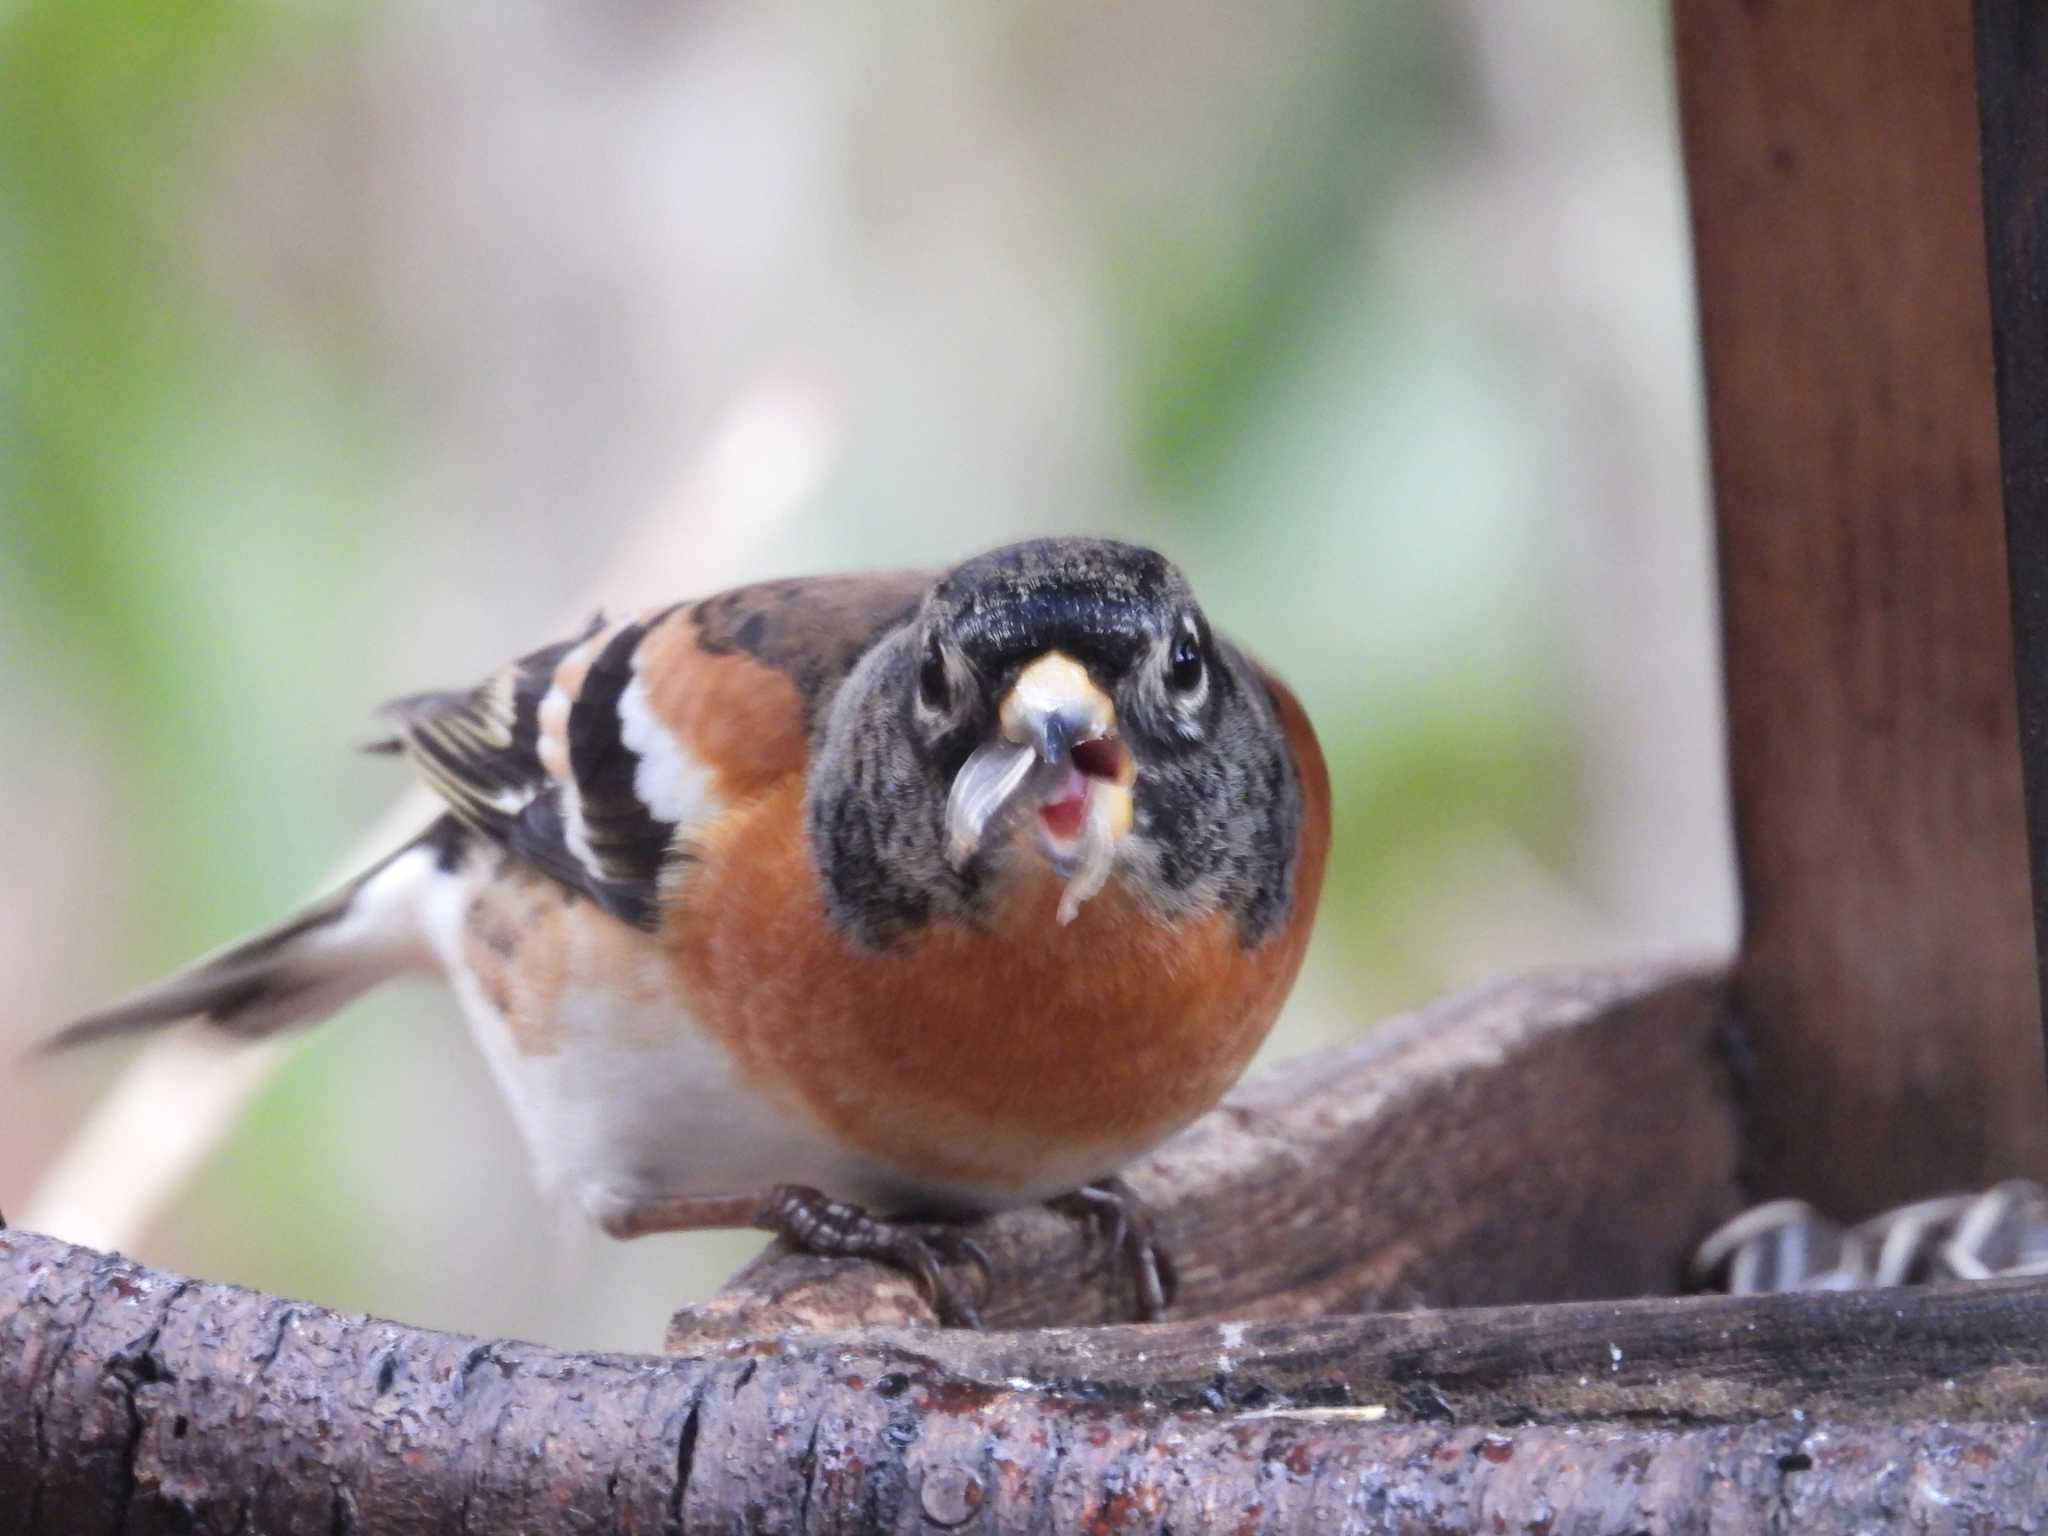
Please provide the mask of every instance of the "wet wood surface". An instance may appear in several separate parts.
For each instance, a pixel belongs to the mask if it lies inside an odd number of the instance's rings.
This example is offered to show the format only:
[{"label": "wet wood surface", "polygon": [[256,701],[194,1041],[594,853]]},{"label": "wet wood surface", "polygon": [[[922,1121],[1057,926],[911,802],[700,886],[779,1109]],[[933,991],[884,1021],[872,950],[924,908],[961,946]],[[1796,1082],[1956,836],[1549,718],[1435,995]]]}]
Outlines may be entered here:
[{"label": "wet wood surface", "polygon": [[1617,1302],[1241,1324],[1204,1322],[991,1334],[889,1330],[734,1340],[692,1356],[602,1358],[434,1333],[173,1277],[27,1233],[0,1233],[0,1528],[43,1536],[85,1532],[496,1532],[1226,1530],[1257,1532],[1567,1528],[1576,1531],[1981,1529],[2041,1507],[2048,1486],[2048,1283],[1994,1282],[1958,1288],[1671,1302]]}]

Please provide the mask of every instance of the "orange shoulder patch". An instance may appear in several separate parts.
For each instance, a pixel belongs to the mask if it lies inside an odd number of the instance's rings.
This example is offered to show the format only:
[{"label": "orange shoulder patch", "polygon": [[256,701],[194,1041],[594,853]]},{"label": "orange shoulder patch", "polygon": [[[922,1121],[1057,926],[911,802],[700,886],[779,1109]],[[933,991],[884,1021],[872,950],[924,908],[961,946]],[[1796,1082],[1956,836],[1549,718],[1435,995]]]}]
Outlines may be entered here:
[{"label": "orange shoulder patch", "polygon": [[690,607],[672,613],[646,634],[636,657],[636,668],[655,719],[674,736],[680,746],[713,773],[717,796],[728,804],[754,798],[788,776],[802,774],[806,762],[807,736],[803,702],[789,675],[742,652],[713,653],[701,647]]}]

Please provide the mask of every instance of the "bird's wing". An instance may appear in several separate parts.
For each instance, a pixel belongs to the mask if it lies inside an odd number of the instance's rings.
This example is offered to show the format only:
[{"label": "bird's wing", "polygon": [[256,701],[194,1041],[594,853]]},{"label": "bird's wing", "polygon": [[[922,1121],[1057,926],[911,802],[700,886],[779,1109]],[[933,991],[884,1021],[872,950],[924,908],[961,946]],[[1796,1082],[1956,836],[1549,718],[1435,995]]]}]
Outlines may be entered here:
[{"label": "bird's wing", "polygon": [[514,660],[468,692],[419,694],[386,706],[397,734],[374,748],[408,754],[462,825],[634,924],[650,930],[705,831],[730,809],[805,768],[811,735],[834,688],[875,640],[911,616],[932,578],[924,572],[891,572],[763,583],[623,620],[595,620],[581,635]]}]

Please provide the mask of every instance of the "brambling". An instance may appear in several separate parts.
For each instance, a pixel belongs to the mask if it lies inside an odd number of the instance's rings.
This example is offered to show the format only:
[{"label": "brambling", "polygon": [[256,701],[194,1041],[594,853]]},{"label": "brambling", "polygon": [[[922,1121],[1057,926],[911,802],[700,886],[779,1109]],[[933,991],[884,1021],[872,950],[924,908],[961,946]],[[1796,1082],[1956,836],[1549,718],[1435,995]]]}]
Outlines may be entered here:
[{"label": "brambling", "polygon": [[243,1037],[319,1020],[387,978],[437,971],[453,986],[546,1186],[566,1192],[610,1235],[756,1225],[818,1253],[875,1257],[911,1271],[950,1321],[974,1318],[964,1270],[987,1262],[953,1220],[1044,1200],[1106,1222],[1132,1269],[1140,1316],[1163,1313],[1172,1275],[1114,1172],[1217,1103],[1266,1035],[1298,972],[1319,896],[1331,826],[1327,772],[1308,718],[1286,687],[1211,629],[1181,573],[1155,552],[1101,539],[1018,543],[933,574],[897,572],[767,582],[611,621],[511,662],[471,691],[418,694],[387,706],[394,734],[372,749],[406,754],[447,805],[426,831],[344,888],[291,919],[68,1027],[54,1043],[72,1044],[198,1016]]}]

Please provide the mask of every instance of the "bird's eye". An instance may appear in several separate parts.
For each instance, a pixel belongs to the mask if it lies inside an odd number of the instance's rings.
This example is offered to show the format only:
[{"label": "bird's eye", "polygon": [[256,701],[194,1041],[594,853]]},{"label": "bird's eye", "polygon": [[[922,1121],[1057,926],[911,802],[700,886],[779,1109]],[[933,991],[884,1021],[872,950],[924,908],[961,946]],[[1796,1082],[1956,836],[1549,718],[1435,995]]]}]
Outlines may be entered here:
[{"label": "bird's eye", "polygon": [[950,682],[942,649],[937,635],[933,634],[927,639],[919,672],[919,697],[925,708],[934,713],[943,713],[950,702]]},{"label": "bird's eye", "polygon": [[1202,637],[1195,634],[1193,621],[1182,621],[1181,633],[1174,638],[1174,651],[1167,659],[1167,685],[1180,694],[1190,694],[1202,685]]},{"label": "bird's eye", "polygon": [[1169,660],[1168,684],[1175,692],[1183,695],[1192,693],[1201,686],[1204,676],[1204,660],[1198,635],[1191,621],[1185,621],[1175,641]]}]

